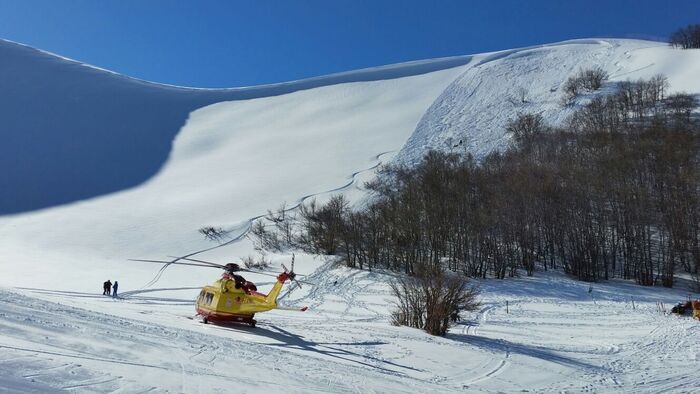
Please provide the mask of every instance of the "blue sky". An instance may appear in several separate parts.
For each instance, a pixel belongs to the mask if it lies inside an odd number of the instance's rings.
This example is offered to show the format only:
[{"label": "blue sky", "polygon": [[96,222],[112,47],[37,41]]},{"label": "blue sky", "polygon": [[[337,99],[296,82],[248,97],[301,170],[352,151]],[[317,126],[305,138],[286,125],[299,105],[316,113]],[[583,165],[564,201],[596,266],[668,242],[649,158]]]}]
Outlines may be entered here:
[{"label": "blue sky", "polygon": [[586,37],[620,37],[664,40],[673,30],[691,23],[700,23],[700,0],[593,0],[509,1],[317,0],[241,1],[119,0],[0,0],[0,37],[20,42],[135,77],[170,84],[203,87],[235,87],[291,80],[371,66],[412,60],[474,53]]}]

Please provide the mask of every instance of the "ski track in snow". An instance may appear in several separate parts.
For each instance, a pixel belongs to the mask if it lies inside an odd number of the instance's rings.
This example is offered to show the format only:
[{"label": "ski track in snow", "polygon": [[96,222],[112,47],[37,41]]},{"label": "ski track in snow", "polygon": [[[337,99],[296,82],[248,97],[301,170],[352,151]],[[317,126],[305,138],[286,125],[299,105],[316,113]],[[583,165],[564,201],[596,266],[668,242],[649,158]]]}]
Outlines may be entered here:
[{"label": "ski track in snow", "polygon": [[[356,185],[357,180],[360,175],[374,171],[383,164],[382,158],[396,151],[386,151],[378,154],[372,158],[377,162],[369,167],[364,169],[358,170],[348,176],[348,182],[338,187],[323,191],[306,195],[300,198],[291,206],[286,208],[283,212],[288,213],[298,209],[309,200],[317,197],[334,193],[341,193]],[[239,232],[227,241],[214,246],[189,253],[172,260],[174,262],[201,254],[216,249],[228,246],[236,243],[244,239],[250,231],[254,222],[268,215],[266,214],[260,214],[243,221],[234,227],[227,230],[230,233],[235,231]],[[161,270],[157,276],[150,282],[143,287],[148,288],[157,282],[163,271]],[[122,293],[123,294],[138,294],[140,291],[132,292]],[[167,264],[163,268],[167,268]]]},{"label": "ski track in snow", "polygon": [[[635,285],[622,282],[595,285],[595,305],[586,285],[557,274],[541,273],[540,277],[479,281],[484,291],[483,307],[467,318],[474,323],[459,323],[446,338],[431,337],[418,330],[390,326],[387,305],[392,301],[388,282],[395,274],[352,270],[329,258],[307,276],[317,284],[285,293],[279,298],[288,305],[310,305],[308,313],[270,312],[260,316],[258,327],[204,325],[180,316],[183,311],[192,311],[192,305],[180,306],[177,300],[155,304],[140,304],[138,298],[163,289],[151,289],[116,301],[107,297],[81,298],[81,294],[21,289],[31,297],[0,289],[0,371],[10,371],[25,380],[78,392],[150,391],[205,392],[226,390],[232,378],[242,387],[262,388],[284,381],[289,392],[330,391],[410,392],[443,391],[512,392],[528,389],[538,392],[684,392],[700,383],[692,372],[700,354],[693,340],[700,331],[697,321],[656,313],[654,301],[679,299],[688,294],[679,290],[652,289],[659,294],[640,295]],[[63,305],[81,301],[94,310],[109,307],[112,313],[125,313],[128,307],[151,314],[120,317]],[[263,365],[272,369],[272,380],[256,372]],[[632,310],[628,299],[633,294],[636,300],[637,310]],[[235,371],[221,366],[239,365]]]}]

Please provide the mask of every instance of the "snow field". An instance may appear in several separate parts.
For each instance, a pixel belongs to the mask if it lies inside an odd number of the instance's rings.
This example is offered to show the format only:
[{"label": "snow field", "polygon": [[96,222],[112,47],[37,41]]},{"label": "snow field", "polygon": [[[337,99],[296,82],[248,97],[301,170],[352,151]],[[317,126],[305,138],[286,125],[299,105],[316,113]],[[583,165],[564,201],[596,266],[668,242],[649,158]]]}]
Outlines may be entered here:
[{"label": "snow field", "polygon": [[0,290],[0,370],[3,376],[25,383],[27,388],[45,386],[77,392],[227,392],[236,381],[236,389],[246,392],[270,389],[282,382],[288,392],[428,392],[441,391],[508,392],[523,391],[546,392],[687,392],[700,383],[695,373],[700,352],[693,338],[700,334],[700,324],[689,319],[663,315],[656,310],[656,301],[663,301],[669,306],[688,295],[682,290],[647,289],[621,281],[593,285],[592,294],[586,285],[555,273],[505,280],[479,280],[483,293],[482,308],[453,328],[446,338],[432,337],[419,330],[389,325],[389,315],[392,299],[387,282],[393,275],[346,269],[332,261],[318,262],[303,259],[300,267],[315,284],[281,296],[282,305],[311,307],[306,313],[277,311],[257,315],[258,327],[204,325],[192,319],[196,289],[156,289],[126,294],[118,300],[99,295],[47,290]]}]

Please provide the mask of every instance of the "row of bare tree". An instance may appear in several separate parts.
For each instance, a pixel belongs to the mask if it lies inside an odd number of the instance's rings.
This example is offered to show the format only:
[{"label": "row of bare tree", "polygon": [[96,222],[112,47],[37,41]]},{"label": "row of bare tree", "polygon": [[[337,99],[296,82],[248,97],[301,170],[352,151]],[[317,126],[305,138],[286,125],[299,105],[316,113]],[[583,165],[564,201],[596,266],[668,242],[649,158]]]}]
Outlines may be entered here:
[{"label": "row of bare tree", "polygon": [[368,185],[375,198],[362,209],[350,209],[346,200],[338,195],[324,205],[306,204],[301,215],[302,230],[297,244],[317,253],[343,255],[349,266],[367,269],[383,267],[412,274],[430,267],[444,267],[470,276],[503,278],[515,275],[519,268],[531,276],[536,269],[562,268],[580,280],[594,281],[616,277],[636,280],[639,284],[673,286],[675,273],[680,269],[698,277],[700,266],[700,134],[690,115],[697,106],[696,98],[686,95],[665,96],[666,79],[660,76],[651,80],[623,83],[618,94],[594,100],[574,116],[569,127],[554,130],[547,127],[539,115],[522,114],[509,125],[515,141],[514,147],[503,153],[493,153],[479,163],[470,157],[434,152],[429,152],[419,166],[412,168],[396,166],[383,168],[380,178]]},{"label": "row of bare tree", "polygon": [[670,37],[670,43],[672,46],[684,49],[695,49],[700,48],[700,24],[692,24],[678,30],[673,33]]}]

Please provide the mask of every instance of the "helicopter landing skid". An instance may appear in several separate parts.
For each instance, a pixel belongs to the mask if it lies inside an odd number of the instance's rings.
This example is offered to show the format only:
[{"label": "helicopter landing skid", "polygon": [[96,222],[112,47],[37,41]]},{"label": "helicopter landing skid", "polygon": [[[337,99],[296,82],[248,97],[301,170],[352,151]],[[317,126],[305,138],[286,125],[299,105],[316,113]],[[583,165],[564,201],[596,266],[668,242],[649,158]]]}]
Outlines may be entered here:
[{"label": "helicopter landing skid", "polygon": [[216,324],[224,325],[231,324],[247,324],[251,326],[251,327],[255,327],[257,322],[254,318],[254,315],[229,315],[207,314],[198,314],[200,320],[203,324],[207,324],[210,322]]}]

